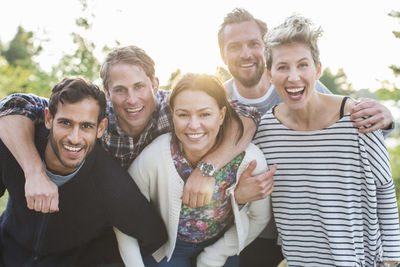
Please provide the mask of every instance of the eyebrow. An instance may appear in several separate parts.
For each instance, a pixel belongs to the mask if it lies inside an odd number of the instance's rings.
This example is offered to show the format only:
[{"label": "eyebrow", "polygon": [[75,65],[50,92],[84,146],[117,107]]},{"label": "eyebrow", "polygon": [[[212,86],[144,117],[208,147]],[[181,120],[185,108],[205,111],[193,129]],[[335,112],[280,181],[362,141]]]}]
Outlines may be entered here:
[{"label": "eyebrow", "polygon": [[[74,122],[74,121],[68,118],[62,117],[61,117],[57,119],[57,122],[66,121],[70,122]],[[97,123],[89,121],[84,121],[79,123],[80,125],[84,124],[88,124],[92,126],[96,126],[97,124]]]},{"label": "eyebrow", "polygon": [[[198,112],[209,110],[212,110],[212,108],[210,107],[204,107],[206,108],[202,108],[198,110],[195,111]],[[182,109],[177,109],[174,111],[183,111],[187,112],[189,110],[185,109],[181,108]]]},{"label": "eyebrow", "polygon": [[[310,60],[306,57],[304,57],[296,61],[296,63],[300,62],[304,60],[308,60],[306,61]],[[287,62],[285,61],[279,61],[281,62],[277,62],[276,65],[283,64],[287,64]]]}]

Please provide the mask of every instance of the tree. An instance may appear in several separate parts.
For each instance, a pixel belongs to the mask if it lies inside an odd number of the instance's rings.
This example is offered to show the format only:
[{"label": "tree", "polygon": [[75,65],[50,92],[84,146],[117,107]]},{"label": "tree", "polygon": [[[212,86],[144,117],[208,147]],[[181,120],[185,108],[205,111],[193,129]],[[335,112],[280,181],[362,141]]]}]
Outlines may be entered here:
[{"label": "tree", "polygon": [[164,85],[160,86],[160,89],[167,90],[171,90],[174,85],[179,78],[180,78],[181,74],[181,70],[178,68],[175,72],[171,73],[169,80],[168,80],[166,85]]},{"label": "tree", "polygon": [[18,66],[26,68],[32,68],[35,64],[32,58],[37,55],[42,51],[42,45],[34,45],[34,34],[30,31],[26,31],[23,27],[19,26],[16,34],[9,44],[8,48],[3,52],[6,59],[8,63],[12,66]]},{"label": "tree", "polygon": [[232,78],[232,76],[229,71],[224,68],[225,67],[218,66],[217,68],[216,75],[223,83]]},{"label": "tree", "polygon": [[[392,172],[392,176],[396,187],[398,204],[400,207],[400,149],[400,145],[397,145],[388,149],[391,163]],[[377,91],[377,94],[380,100],[389,100],[393,101],[396,106],[400,108],[400,90],[398,86],[394,83],[387,81],[382,81],[382,88]],[[393,71],[393,73],[396,77],[400,76],[400,66],[392,65],[388,67]],[[388,15],[396,19],[400,22],[400,11],[391,11]],[[399,130],[397,133],[391,134],[392,138],[399,139],[400,135]],[[400,31],[392,31],[395,37],[400,39]],[[397,123],[397,129],[398,127],[398,121]]]},{"label": "tree", "polygon": [[[98,79],[101,65],[97,58],[95,57],[94,52],[96,47],[94,43],[86,38],[85,38],[84,34],[91,30],[92,26],[92,21],[95,17],[93,13],[85,14],[86,17],[78,17],[75,21],[76,26],[82,31],[82,35],[76,32],[71,33],[76,49],[72,54],[65,54],[61,59],[58,65],[53,68],[53,75],[59,80],[68,76],[79,76],[87,79],[91,81],[94,81]],[[83,12],[89,12],[86,0],[80,0]]]},{"label": "tree", "polygon": [[343,69],[339,69],[336,74],[332,73],[330,69],[326,68],[323,72],[322,77],[321,75],[320,80],[333,94],[344,95],[351,95],[355,93],[355,91],[352,86],[347,80],[347,76],[344,71]]},{"label": "tree", "polygon": [[33,58],[42,52],[42,46],[34,43],[40,43],[33,32],[27,31],[22,27],[18,26],[16,34],[7,46],[2,44],[0,48],[1,55],[0,60],[0,98],[15,92],[32,93],[39,95],[46,96],[50,94],[51,85],[54,81],[53,77],[42,70],[37,62]]}]

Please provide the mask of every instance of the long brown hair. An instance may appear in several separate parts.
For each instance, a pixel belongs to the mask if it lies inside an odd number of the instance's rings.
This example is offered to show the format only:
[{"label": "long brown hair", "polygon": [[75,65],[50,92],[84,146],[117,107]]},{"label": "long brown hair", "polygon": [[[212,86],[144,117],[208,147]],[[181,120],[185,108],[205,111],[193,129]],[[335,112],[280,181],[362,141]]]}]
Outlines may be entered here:
[{"label": "long brown hair", "polygon": [[[176,96],[182,92],[188,90],[197,91],[201,91],[205,93],[214,99],[218,105],[219,109],[226,108],[226,113],[222,124],[219,130],[215,144],[211,150],[215,150],[220,144],[225,131],[228,124],[231,120],[235,120],[239,125],[240,128],[237,134],[237,143],[243,135],[244,128],[241,120],[236,112],[229,102],[227,93],[223,84],[216,76],[207,74],[203,74],[187,73],[177,82],[172,91],[169,98],[169,104],[172,114],[174,110],[175,100]],[[179,144],[174,130],[173,128],[173,134],[172,136],[174,144]]]}]

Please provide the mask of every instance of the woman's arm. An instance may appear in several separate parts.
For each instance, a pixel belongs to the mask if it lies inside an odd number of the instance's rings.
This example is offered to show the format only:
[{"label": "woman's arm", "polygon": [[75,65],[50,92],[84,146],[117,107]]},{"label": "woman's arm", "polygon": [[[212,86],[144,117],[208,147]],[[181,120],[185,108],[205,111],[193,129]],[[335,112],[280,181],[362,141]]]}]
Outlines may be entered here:
[{"label": "woman's arm", "polygon": [[144,267],[144,265],[140,251],[138,243],[136,239],[130,236],[125,234],[119,230],[117,228],[113,227],[118,243],[120,254],[125,266],[130,267]]},{"label": "woman's arm", "polygon": [[375,180],[376,187],[377,209],[379,225],[380,227],[383,252],[382,259],[385,261],[400,262],[400,232],[398,210],[394,185],[391,173],[390,163],[388,154],[384,144],[384,140],[382,134],[378,131],[366,134],[359,134],[364,144],[372,174]]},{"label": "woman's arm", "polygon": [[[228,257],[237,254],[246,246],[255,239],[266,226],[272,215],[270,200],[269,196],[263,199],[249,203],[248,208],[244,208],[239,211],[239,210],[234,197],[234,190],[230,191],[232,206],[235,214],[235,225],[228,229],[222,237],[215,243],[205,248],[203,252],[197,257],[197,266],[223,266],[223,265]],[[267,167],[263,153],[259,149],[254,146],[252,149],[256,153],[257,167],[251,175],[256,175],[265,172]],[[237,233],[237,229],[242,232]]]}]

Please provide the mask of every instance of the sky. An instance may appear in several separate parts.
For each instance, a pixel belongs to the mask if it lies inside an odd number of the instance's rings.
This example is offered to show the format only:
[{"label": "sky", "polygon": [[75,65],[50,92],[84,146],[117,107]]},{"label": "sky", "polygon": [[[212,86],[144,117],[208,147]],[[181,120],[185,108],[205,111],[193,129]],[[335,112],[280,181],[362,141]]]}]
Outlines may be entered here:
[{"label": "sky", "polygon": [[[400,21],[386,15],[392,10],[400,11],[400,0],[366,0],[362,1],[340,0],[331,1],[323,0],[280,0],[276,1],[260,0],[203,0],[199,1],[185,0],[115,0],[111,1],[87,0],[89,6],[88,10],[94,15],[92,22],[93,28],[84,35],[97,45],[96,56],[102,61],[105,55],[100,51],[103,46],[115,47],[117,41],[122,45],[136,45],[144,49],[156,62],[156,72],[161,84],[165,84],[172,73],[179,68],[184,72],[198,72],[215,73],[217,66],[224,66],[219,54],[217,39],[218,28],[226,14],[236,7],[245,8],[257,18],[262,19],[271,28],[283,22],[286,17],[294,13],[301,14],[311,19],[316,25],[320,25],[324,31],[319,43],[322,67],[329,67],[334,73],[342,67],[353,85],[356,89],[369,88],[373,90],[379,88],[381,80],[396,81],[388,66],[392,64],[400,65],[400,39],[395,39],[392,30],[400,31]],[[44,69],[48,70],[57,63],[63,53],[70,53],[73,49],[71,33],[79,30],[75,25],[75,19],[83,14],[79,0],[2,0],[0,20],[0,40],[4,43],[9,42],[14,36],[19,25],[35,33],[43,42],[44,51],[38,59]]]}]

